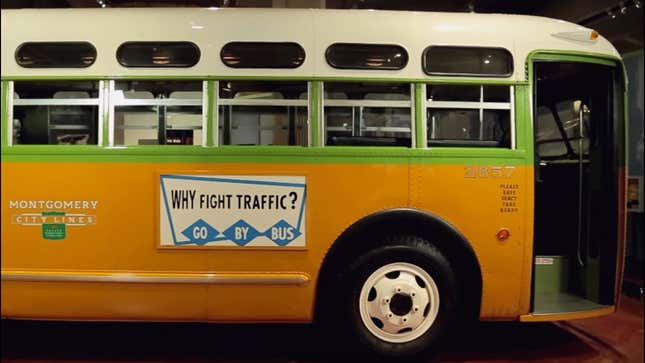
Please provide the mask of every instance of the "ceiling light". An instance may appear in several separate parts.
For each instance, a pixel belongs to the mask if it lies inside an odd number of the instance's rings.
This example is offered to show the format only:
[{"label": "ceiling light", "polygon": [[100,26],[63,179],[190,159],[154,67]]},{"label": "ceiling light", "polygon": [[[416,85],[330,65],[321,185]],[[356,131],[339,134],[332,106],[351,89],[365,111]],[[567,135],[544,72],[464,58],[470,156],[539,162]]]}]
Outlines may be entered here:
[{"label": "ceiling light", "polygon": [[624,4],[623,2],[619,2],[619,9],[620,13],[624,15],[625,14],[627,13],[627,8]]}]

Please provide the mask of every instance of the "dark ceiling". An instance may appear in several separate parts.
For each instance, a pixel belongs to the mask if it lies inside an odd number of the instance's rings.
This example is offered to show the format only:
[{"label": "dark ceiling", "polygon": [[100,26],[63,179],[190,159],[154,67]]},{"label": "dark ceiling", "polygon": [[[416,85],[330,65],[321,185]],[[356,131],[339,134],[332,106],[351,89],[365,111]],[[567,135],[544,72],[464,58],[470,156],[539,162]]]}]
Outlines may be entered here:
[{"label": "dark ceiling", "polygon": [[439,0],[432,1],[412,0],[239,0],[159,0],[153,1],[109,0],[2,0],[0,4],[3,9],[28,8],[95,8],[104,3],[106,7],[275,7],[355,8],[399,10],[475,12],[482,13],[501,13],[538,15],[562,19],[578,23],[597,30],[614,44],[622,54],[643,48],[644,30],[643,8],[641,4],[644,0],[571,0],[567,1],[557,0]]}]

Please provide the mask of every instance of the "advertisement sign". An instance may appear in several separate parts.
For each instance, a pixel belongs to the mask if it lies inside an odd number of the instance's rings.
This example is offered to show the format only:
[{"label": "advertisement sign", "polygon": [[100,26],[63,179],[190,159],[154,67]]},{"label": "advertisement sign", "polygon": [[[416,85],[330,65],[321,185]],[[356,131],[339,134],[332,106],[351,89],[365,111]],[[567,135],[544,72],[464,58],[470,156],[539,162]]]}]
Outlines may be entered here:
[{"label": "advertisement sign", "polygon": [[302,176],[258,176],[161,174],[160,179],[160,209],[159,232],[161,246],[257,246],[304,247],[306,243],[306,178]]}]

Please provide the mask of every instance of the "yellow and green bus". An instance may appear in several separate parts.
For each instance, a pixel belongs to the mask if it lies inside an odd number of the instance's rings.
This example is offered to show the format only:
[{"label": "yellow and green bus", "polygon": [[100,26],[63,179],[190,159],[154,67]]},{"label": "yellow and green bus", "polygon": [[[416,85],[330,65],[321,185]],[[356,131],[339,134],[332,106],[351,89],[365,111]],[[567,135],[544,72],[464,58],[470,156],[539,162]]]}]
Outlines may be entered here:
[{"label": "yellow and green bus", "polygon": [[428,348],[463,320],[550,321],[612,314],[617,305],[623,268],[625,209],[625,81],[620,56],[610,43],[595,31],[562,21],[528,16],[345,10],[206,9],[2,10],[1,237],[2,318],[14,319],[237,322],[321,322],[337,336],[350,337],[382,355],[409,355]]}]

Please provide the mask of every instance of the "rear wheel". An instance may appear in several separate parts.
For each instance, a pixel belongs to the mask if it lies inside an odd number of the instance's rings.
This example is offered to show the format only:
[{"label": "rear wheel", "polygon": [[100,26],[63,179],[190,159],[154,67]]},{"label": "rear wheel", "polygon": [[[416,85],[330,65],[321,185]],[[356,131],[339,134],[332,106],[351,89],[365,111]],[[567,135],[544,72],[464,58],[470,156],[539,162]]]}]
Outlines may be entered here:
[{"label": "rear wheel", "polygon": [[438,249],[423,239],[416,237],[398,236],[359,257],[344,277],[347,282],[345,305],[348,319],[344,319],[350,331],[369,350],[380,355],[395,356],[410,356],[421,352],[433,346],[445,334],[454,320],[457,295],[455,279],[449,262]]}]

